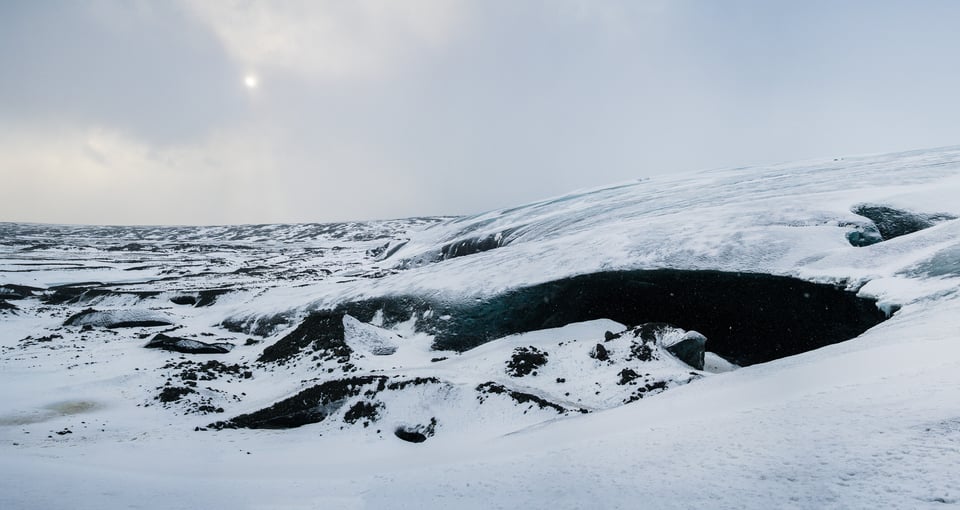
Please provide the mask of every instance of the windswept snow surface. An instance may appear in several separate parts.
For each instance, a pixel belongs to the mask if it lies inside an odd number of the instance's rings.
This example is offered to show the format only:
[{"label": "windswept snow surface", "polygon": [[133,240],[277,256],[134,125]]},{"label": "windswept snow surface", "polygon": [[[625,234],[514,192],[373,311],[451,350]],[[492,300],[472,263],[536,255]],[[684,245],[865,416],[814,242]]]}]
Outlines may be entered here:
[{"label": "windswept snow surface", "polygon": [[[14,308],[0,308],[0,508],[813,508],[939,508],[960,505],[960,219],[960,148],[950,148],[647,179],[464,218],[440,218],[333,225],[282,225],[235,227],[88,227],[0,224],[0,299]],[[430,351],[432,338],[411,320],[387,325],[381,312],[365,323],[348,315],[326,319],[323,335],[342,326],[343,342],[309,343],[280,364],[256,362],[266,349],[296,340],[310,312],[364,297],[404,295],[465,302],[514,288],[603,270],[656,268],[697,269],[766,273],[837,284],[871,297],[894,316],[854,339],[767,363],[737,368],[708,353],[706,371],[693,370],[654,344],[651,359],[639,360],[630,336],[610,337],[626,326],[602,319],[502,338],[463,353]],[[328,419],[290,429],[194,429],[252,413],[327,381],[364,376],[399,384],[327,403]],[[851,232],[871,234],[877,225],[851,211],[864,203],[938,218],[916,232],[858,247],[849,242]],[[160,332],[185,339],[235,344],[229,353],[185,355],[141,347]],[[261,336],[220,326],[237,318],[288,319]],[[545,352],[547,362],[523,377],[503,369],[519,353]],[[435,434],[418,444],[395,438],[395,427],[422,430],[435,417]],[[626,405],[640,385],[617,384],[628,367],[657,388]],[[350,399],[362,399],[379,417],[346,421]],[[162,318],[172,324],[110,328],[110,319]],[[65,326],[70,317],[90,307],[98,320]],[[609,360],[596,358],[596,343],[609,347]],[[478,391],[487,382],[504,392]]]}]

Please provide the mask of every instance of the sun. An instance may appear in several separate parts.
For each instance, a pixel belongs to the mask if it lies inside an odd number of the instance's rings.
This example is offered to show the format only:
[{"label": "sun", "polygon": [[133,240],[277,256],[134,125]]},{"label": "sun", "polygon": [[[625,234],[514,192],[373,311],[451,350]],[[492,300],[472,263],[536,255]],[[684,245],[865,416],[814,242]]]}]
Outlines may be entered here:
[{"label": "sun", "polygon": [[255,89],[258,87],[259,81],[257,76],[253,74],[247,74],[244,78],[243,82],[245,86],[249,89]]}]

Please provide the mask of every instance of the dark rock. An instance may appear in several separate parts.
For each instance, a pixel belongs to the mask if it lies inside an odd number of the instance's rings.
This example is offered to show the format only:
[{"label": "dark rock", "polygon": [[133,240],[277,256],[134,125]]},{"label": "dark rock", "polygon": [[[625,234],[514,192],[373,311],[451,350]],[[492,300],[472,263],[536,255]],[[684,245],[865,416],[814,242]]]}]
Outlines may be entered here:
[{"label": "dark rock", "polygon": [[640,342],[635,341],[631,343],[630,350],[631,354],[628,358],[628,360],[637,360],[643,362],[650,361],[654,359],[658,359],[653,348],[651,346],[655,343],[641,340]]},{"label": "dark rock", "polygon": [[650,395],[662,392],[667,389],[667,381],[657,381],[655,382],[649,383],[639,388],[631,395],[624,400],[624,404],[630,403],[641,399],[646,395],[650,394]]},{"label": "dark rock", "polygon": [[19,309],[15,304],[9,303],[3,299],[0,299],[0,311],[15,311]]},{"label": "dark rock", "polygon": [[437,377],[415,377],[414,378],[397,381],[393,381],[384,386],[389,390],[402,390],[410,386],[418,386],[432,384],[440,384],[441,382]]},{"label": "dark rock", "polygon": [[294,358],[306,354],[314,352],[321,352],[324,359],[335,360],[341,363],[349,361],[352,350],[346,343],[344,335],[343,318],[343,313],[329,311],[311,312],[296,329],[279,340],[274,344],[265,348],[258,361],[262,363],[271,363],[284,364]]},{"label": "dark rock", "polygon": [[379,418],[379,411],[385,406],[380,402],[370,402],[362,400],[355,403],[344,415],[344,421],[351,424],[354,424],[363,419],[365,427],[374,422]]},{"label": "dark rock", "polygon": [[589,356],[600,361],[606,361],[610,358],[607,349],[603,345],[598,343],[594,348],[590,350]]},{"label": "dark rock", "polygon": [[635,327],[630,330],[635,338],[639,338],[643,344],[656,343],[659,336],[661,336],[664,332],[672,329],[676,329],[676,326],[663,322],[646,322]]},{"label": "dark rock", "polygon": [[545,365],[547,362],[548,353],[540,350],[535,347],[532,346],[528,347],[519,347],[514,349],[511,359],[506,362],[507,366],[506,370],[507,374],[513,377],[523,377],[531,374],[536,375],[535,370]]},{"label": "dark rock", "polygon": [[168,336],[162,333],[158,333],[153,339],[144,346],[146,348],[155,348],[175,352],[190,354],[220,354],[230,352],[234,346],[225,342],[212,344],[190,339]]},{"label": "dark rock", "polygon": [[280,429],[293,428],[322,421],[342,407],[349,398],[359,395],[366,388],[375,385],[378,392],[384,390],[387,376],[362,376],[328,381],[306,389],[289,398],[280,401],[264,409],[247,414],[240,415],[226,422],[217,422],[209,426],[214,429],[235,428],[270,429]]},{"label": "dark rock", "polygon": [[863,247],[872,245],[880,242],[884,240],[883,237],[874,225],[858,226],[855,229],[846,233],[846,238],[851,245],[857,247]]},{"label": "dark rock", "polygon": [[616,333],[616,334],[610,331],[605,331],[604,336],[604,342],[608,342],[615,339],[620,338],[622,333]]},{"label": "dark rock", "polygon": [[187,305],[192,306],[196,304],[197,300],[196,296],[188,295],[179,295],[170,298],[170,301],[178,305]]},{"label": "dark rock", "polygon": [[519,404],[529,404],[534,405],[541,409],[550,409],[562,414],[570,410],[567,408],[532,394],[511,390],[500,384],[491,381],[477,385],[476,390],[479,393],[478,398],[482,404],[485,400],[484,395],[489,394],[499,394],[507,396]]},{"label": "dark rock", "polygon": [[625,368],[619,374],[620,380],[616,383],[619,385],[624,385],[628,384],[634,380],[638,379],[640,376],[637,372],[629,368]]},{"label": "dark rock", "polygon": [[671,345],[665,346],[666,350],[685,363],[698,370],[703,370],[707,338],[695,331],[690,331],[685,334],[681,340]]},{"label": "dark rock", "polygon": [[263,337],[270,336],[279,330],[292,324],[292,318],[286,314],[278,314],[268,317],[253,316],[243,317],[231,317],[224,320],[219,325],[230,332],[248,334]]},{"label": "dark rock", "polygon": [[180,387],[168,386],[163,388],[160,394],[155,398],[164,403],[167,403],[179,401],[183,397],[192,393],[196,393],[196,390],[186,387]]}]

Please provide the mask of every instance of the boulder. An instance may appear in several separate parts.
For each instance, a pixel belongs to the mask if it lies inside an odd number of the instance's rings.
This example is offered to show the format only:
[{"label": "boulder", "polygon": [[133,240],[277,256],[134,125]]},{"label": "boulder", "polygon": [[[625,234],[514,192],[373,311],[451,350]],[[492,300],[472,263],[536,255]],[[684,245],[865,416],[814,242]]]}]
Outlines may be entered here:
[{"label": "boulder", "polygon": [[701,334],[695,331],[689,331],[677,341],[669,345],[664,345],[665,349],[672,354],[685,363],[698,370],[703,370],[704,366],[705,347],[707,338]]},{"label": "boulder", "polygon": [[143,347],[148,348],[155,348],[175,352],[190,354],[220,354],[230,352],[235,345],[226,342],[216,343],[207,343],[191,339],[172,337],[159,333],[149,342]]},{"label": "boulder", "polygon": [[589,356],[599,361],[605,361],[609,359],[609,355],[607,349],[601,344],[599,343],[590,351]]}]

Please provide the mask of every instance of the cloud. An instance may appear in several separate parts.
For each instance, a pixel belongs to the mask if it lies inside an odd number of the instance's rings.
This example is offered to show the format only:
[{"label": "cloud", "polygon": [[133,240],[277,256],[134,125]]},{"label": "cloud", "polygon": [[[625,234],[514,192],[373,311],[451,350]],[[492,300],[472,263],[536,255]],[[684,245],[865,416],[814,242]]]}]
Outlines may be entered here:
[{"label": "cloud", "polygon": [[464,18],[465,3],[460,0],[286,0],[274,2],[253,2],[245,0],[212,0],[194,1],[184,0],[182,4],[187,10],[212,29],[232,57],[249,70],[276,68],[312,77],[347,79],[376,77],[402,63],[415,51],[440,47],[453,37]]},{"label": "cloud", "polygon": [[10,220],[62,223],[95,223],[150,224],[159,222],[177,224],[255,222],[260,218],[282,216],[288,212],[279,190],[267,178],[275,160],[274,148],[263,137],[241,132],[220,133],[212,135],[200,143],[156,148],[119,131],[105,128],[37,125],[33,126],[0,126],[0,149],[5,186],[0,189],[0,217]]},{"label": "cloud", "polygon": [[390,172],[391,165],[362,145],[340,141],[330,145],[319,144],[314,150],[303,151],[285,141],[284,131],[258,126],[222,130],[190,143],[155,145],[128,133],[111,128],[38,122],[31,125],[0,124],[0,180],[8,185],[0,187],[0,221],[19,221],[78,224],[225,224],[287,222],[322,222],[394,217],[422,214],[427,193],[419,182],[406,176],[407,172]]}]

